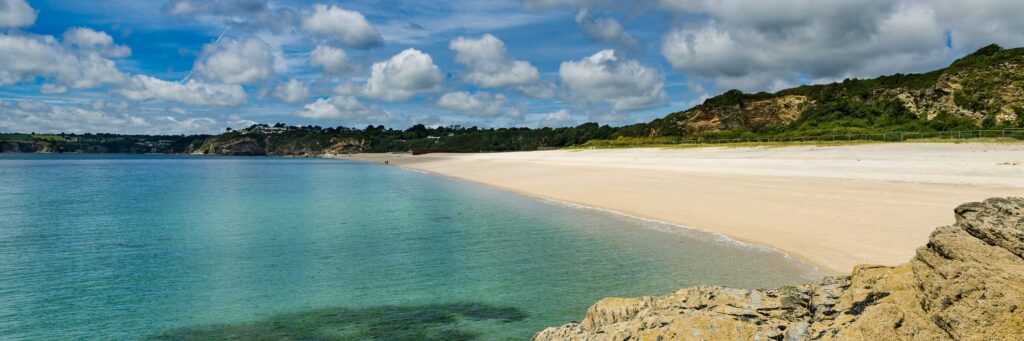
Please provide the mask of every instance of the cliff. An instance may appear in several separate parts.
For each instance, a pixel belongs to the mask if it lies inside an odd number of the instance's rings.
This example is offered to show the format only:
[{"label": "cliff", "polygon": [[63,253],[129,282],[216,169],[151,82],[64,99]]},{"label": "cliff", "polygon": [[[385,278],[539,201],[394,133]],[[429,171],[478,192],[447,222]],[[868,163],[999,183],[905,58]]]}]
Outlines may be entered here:
[{"label": "cliff", "polygon": [[749,290],[707,286],[683,289],[669,295],[635,298],[606,298],[591,306],[582,322],[543,330],[534,336],[534,341],[563,340],[998,340],[1024,339],[1024,198],[1008,198],[965,204],[955,209],[956,224],[936,229],[910,262],[896,267],[858,266],[850,276],[830,277],[814,283],[768,290]]},{"label": "cliff", "polygon": [[312,135],[305,135],[289,136],[273,134],[224,134],[208,139],[198,148],[192,151],[192,154],[225,155],[234,156],[327,156],[362,152],[367,147],[367,143],[361,139]]},{"label": "cliff", "polygon": [[[939,128],[970,129],[970,125],[983,126],[1012,126],[1024,124],[1024,49],[1003,49],[996,45],[990,45],[956,61],[946,68],[922,74],[899,74],[871,79],[849,79],[837,83],[801,86],[770,93],[745,94],[738,90],[732,90],[706,100],[701,104],[687,110],[670,114],[644,126],[650,136],[682,136],[708,132],[727,130],[758,132],[799,128],[803,115],[816,109],[838,113],[816,123],[824,126],[850,128],[896,128],[918,130],[922,127],[898,127],[912,118],[924,121],[942,121]],[[901,121],[870,122],[873,117],[857,117],[864,108],[878,107],[878,114],[894,111],[892,106],[883,106],[889,103],[899,103],[914,116]],[[855,117],[863,120],[841,120]],[[838,102],[844,105],[838,108],[834,107]]]}]

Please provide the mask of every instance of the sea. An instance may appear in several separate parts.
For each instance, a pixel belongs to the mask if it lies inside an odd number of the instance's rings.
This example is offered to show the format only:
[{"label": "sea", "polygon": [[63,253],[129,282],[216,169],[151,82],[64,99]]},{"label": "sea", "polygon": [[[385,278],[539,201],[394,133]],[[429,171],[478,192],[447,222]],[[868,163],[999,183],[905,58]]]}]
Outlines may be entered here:
[{"label": "sea", "polygon": [[716,234],[595,209],[519,195],[477,184],[390,166],[337,159],[144,155],[0,154],[0,340],[526,340],[543,328],[581,320],[587,308],[601,298],[667,294],[683,287],[714,284],[745,288],[773,287],[807,281],[822,276],[815,268],[770,249],[737,242]]}]

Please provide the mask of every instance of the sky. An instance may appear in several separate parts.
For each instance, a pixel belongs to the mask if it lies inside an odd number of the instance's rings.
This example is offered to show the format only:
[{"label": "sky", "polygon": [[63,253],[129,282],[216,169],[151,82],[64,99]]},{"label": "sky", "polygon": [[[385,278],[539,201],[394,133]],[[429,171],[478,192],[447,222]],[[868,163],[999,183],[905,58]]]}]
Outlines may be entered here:
[{"label": "sky", "polygon": [[318,1],[278,0],[38,0],[0,0],[0,132],[189,134],[214,133],[258,123],[359,127],[381,124],[401,130],[416,123],[431,126],[530,127],[575,125],[587,122],[615,125],[643,122],[691,107],[728,89],[771,92],[798,85],[934,70],[990,42],[1007,47],[1024,46],[1024,3],[1019,0],[630,0],[463,0],[441,1],[396,0]]}]

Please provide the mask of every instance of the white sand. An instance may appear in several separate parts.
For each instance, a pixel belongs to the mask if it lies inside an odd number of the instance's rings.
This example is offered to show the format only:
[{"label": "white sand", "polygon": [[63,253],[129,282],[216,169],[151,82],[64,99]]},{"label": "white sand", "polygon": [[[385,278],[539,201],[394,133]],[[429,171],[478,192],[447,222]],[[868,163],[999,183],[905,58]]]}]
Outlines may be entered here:
[{"label": "white sand", "polygon": [[359,154],[351,158],[376,162],[389,161],[393,165],[465,179],[529,195],[597,207],[720,233],[738,240],[772,247],[822,267],[826,271],[845,273],[858,264],[894,265],[907,261],[935,227],[954,222],[952,209],[962,203],[997,196],[1024,196],[1024,144],[940,144],[906,143],[828,147],[652,149],[635,149],[463,154],[434,154],[418,156],[403,154]]}]

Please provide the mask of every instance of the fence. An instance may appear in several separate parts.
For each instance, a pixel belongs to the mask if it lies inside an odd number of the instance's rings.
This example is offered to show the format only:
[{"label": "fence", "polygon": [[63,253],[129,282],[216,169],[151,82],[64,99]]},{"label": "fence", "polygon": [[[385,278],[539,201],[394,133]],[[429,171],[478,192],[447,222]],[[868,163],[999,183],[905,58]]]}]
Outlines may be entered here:
[{"label": "fence", "polygon": [[821,142],[844,141],[878,141],[899,142],[914,139],[952,139],[956,140],[965,139],[990,138],[1005,138],[1024,139],[1024,128],[1006,128],[1007,129],[933,132],[928,133],[920,132],[892,132],[876,134],[846,134],[788,137],[759,137],[749,138],[715,139],[704,138],[677,140],[672,142],[676,144],[713,144],[736,143],[770,143],[793,142]]}]

